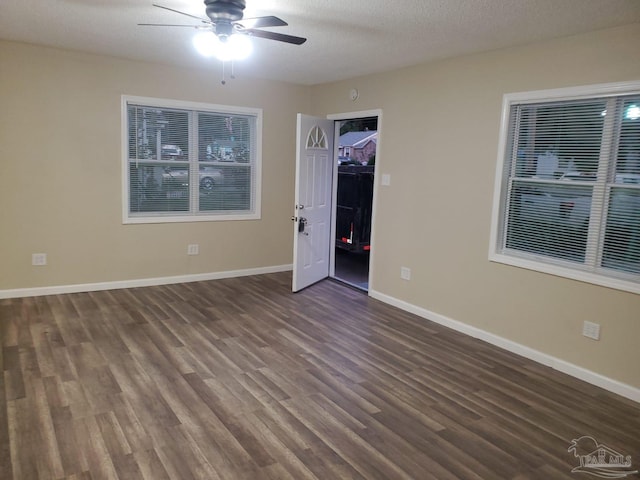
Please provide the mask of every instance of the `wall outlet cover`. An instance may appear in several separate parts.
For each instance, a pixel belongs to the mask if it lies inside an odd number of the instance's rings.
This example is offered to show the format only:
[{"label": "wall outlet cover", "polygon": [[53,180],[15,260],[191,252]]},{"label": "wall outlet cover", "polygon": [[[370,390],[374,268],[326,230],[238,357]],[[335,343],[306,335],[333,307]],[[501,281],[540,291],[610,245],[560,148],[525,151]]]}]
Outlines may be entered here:
[{"label": "wall outlet cover", "polygon": [[599,340],[600,336],[600,325],[592,322],[584,321],[583,326],[583,330],[582,334],[586,337],[590,338],[594,340]]},{"label": "wall outlet cover", "polygon": [[32,265],[35,266],[43,266],[47,265],[47,257],[46,253],[36,253],[32,254]]}]

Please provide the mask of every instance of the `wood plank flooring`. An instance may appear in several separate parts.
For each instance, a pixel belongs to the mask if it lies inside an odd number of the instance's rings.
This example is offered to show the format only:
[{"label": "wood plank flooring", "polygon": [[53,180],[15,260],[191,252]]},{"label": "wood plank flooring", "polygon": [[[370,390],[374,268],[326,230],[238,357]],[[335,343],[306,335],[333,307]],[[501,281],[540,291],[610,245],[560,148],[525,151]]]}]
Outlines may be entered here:
[{"label": "wood plank flooring", "polygon": [[590,476],[571,472],[579,461],[567,450],[572,439],[587,435],[640,463],[640,405],[504,351],[376,301],[352,289],[326,280],[295,295],[289,292],[290,273],[136,289],[0,300],[0,328],[2,343],[0,399],[0,479],[121,479],[125,480],[306,479],[578,479]]}]

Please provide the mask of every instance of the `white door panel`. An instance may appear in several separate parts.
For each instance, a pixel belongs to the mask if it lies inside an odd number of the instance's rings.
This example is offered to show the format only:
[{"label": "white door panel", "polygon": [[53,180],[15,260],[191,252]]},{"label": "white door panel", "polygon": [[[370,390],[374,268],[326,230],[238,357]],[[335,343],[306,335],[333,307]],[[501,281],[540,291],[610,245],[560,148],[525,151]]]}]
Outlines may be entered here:
[{"label": "white door panel", "polygon": [[[298,291],[329,276],[332,194],[334,121],[298,114],[297,123],[296,185],[295,190],[294,229],[294,249],[293,292]],[[304,232],[299,231],[301,221],[304,223]]]}]

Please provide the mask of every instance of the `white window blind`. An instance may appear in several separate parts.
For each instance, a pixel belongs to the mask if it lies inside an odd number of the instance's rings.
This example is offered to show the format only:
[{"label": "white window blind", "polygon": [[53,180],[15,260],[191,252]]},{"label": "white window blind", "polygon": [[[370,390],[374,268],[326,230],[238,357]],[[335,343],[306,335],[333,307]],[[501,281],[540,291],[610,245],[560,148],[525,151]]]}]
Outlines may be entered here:
[{"label": "white window blind", "polygon": [[496,260],[506,257],[525,260],[530,268],[553,266],[558,269],[538,269],[598,283],[612,284],[605,279],[616,279],[634,291],[640,291],[640,93],[630,93],[558,98],[543,101],[522,98],[505,102],[507,110],[499,185],[499,210],[494,227]]},{"label": "white window blind", "polygon": [[259,218],[260,147],[259,143],[260,111],[152,99],[124,98],[126,129],[125,178],[126,201],[125,222],[153,222]]}]

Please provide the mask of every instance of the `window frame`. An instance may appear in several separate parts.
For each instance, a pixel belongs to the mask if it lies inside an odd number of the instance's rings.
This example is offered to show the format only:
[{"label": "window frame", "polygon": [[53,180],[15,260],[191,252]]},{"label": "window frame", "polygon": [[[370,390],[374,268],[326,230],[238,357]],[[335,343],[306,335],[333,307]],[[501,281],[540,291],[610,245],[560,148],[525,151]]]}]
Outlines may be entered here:
[{"label": "window frame", "polygon": [[[494,181],[494,190],[490,232],[489,261],[527,269],[638,294],[640,290],[640,282],[630,278],[638,275],[628,275],[629,279],[623,278],[627,275],[610,276],[599,273],[597,266],[595,271],[582,270],[579,264],[574,265],[559,260],[549,264],[549,259],[533,254],[521,254],[515,255],[504,252],[504,241],[501,236],[505,222],[507,196],[504,190],[508,188],[509,175],[505,173],[507,164],[511,164],[512,158],[506,151],[509,137],[511,106],[557,101],[586,100],[597,98],[616,98],[622,96],[640,94],[640,81],[631,81],[524,92],[508,93],[503,95],[497,162]],[[599,218],[603,211],[591,214],[591,218]],[[599,235],[605,228],[600,226]]]},{"label": "window frame", "polygon": [[[122,224],[131,224],[177,223],[186,222],[255,220],[261,219],[262,163],[262,147],[263,111],[259,108],[232,106],[170,99],[127,95],[121,95],[121,190]],[[130,202],[128,126],[128,108],[129,104],[161,109],[176,109],[188,111],[190,115],[203,113],[255,116],[255,131],[252,137],[255,143],[252,147],[252,160],[249,164],[253,170],[251,190],[251,208],[245,214],[234,211],[228,214],[221,212],[214,213],[193,211],[186,212],[179,214],[131,214],[130,209]],[[197,140],[193,137],[195,128],[189,121],[189,145],[195,144]],[[188,160],[190,171],[198,168],[198,159],[192,155]],[[190,185],[189,190],[191,196],[194,187]]]}]

